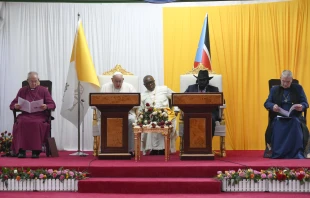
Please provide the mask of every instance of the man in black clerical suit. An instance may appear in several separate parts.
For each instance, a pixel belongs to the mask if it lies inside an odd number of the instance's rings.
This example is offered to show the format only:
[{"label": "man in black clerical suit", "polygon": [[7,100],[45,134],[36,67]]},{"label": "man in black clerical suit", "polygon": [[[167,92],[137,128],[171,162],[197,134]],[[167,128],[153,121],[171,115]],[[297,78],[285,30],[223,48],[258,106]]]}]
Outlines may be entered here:
[{"label": "man in black clerical suit", "polygon": [[[219,91],[218,87],[213,86],[209,85],[209,81],[214,77],[209,77],[209,75],[208,70],[200,70],[197,76],[193,75],[197,78],[196,84],[190,85],[188,87],[185,92],[200,93],[215,92],[219,92]],[[212,136],[214,136],[215,126],[215,122],[218,120],[220,120],[219,115],[219,108],[215,108],[212,113]]]}]

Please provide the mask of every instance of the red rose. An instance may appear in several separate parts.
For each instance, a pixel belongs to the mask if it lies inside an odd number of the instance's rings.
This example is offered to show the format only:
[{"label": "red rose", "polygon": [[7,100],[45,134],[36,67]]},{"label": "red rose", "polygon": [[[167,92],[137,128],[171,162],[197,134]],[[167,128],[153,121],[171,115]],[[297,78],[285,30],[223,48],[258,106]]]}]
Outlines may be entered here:
[{"label": "red rose", "polygon": [[13,134],[9,133],[8,132],[8,136],[11,136]]},{"label": "red rose", "polygon": [[161,128],[164,128],[164,125],[161,125]]},{"label": "red rose", "polygon": [[153,110],[153,108],[151,107],[147,110],[150,112],[154,111]]},{"label": "red rose", "polygon": [[278,180],[280,180],[281,181],[286,179],[286,176],[285,175],[281,173],[277,173],[276,175]]},{"label": "red rose", "polygon": [[151,105],[148,103],[146,103],[147,108],[149,106]]},{"label": "red rose", "polygon": [[3,132],[6,134],[7,134],[7,131]]},{"label": "red rose", "polygon": [[304,180],[302,179],[306,176],[303,174],[299,174],[297,177],[298,180]]}]

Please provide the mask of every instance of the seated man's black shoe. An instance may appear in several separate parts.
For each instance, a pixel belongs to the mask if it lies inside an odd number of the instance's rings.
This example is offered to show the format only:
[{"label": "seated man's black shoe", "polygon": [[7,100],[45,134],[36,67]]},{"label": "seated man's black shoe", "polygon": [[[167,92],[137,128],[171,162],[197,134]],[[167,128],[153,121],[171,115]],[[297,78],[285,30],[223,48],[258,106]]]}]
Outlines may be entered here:
[{"label": "seated man's black shoe", "polygon": [[152,151],[148,154],[151,155],[158,155],[158,150],[150,150]]},{"label": "seated man's black shoe", "polygon": [[128,153],[132,156],[130,157],[135,157],[135,153],[132,151]]},{"label": "seated man's black shoe", "polygon": [[19,153],[17,157],[20,158],[26,158],[26,154],[24,153]]},{"label": "seated man's black shoe", "polygon": [[40,152],[41,151],[32,151],[32,158],[39,158]]},{"label": "seated man's black shoe", "polygon": [[20,158],[26,158],[26,151],[21,149],[19,149],[19,152],[17,157]]},{"label": "seated man's black shoe", "polygon": [[150,153],[150,155],[164,155],[165,153],[165,149],[161,149],[163,150],[152,150]]}]

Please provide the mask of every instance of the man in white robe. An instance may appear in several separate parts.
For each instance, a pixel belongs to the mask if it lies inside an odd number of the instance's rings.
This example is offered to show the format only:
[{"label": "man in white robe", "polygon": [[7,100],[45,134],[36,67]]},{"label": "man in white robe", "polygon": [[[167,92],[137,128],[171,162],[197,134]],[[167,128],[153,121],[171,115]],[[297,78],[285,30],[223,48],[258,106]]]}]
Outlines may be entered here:
[{"label": "man in white robe", "polygon": [[[141,93],[141,103],[140,110],[144,109],[147,103],[156,108],[169,108],[169,99],[171,99],[171,94],[174,93],[171,89],[166,86],[156,86],[154,78],[150,75],[146,75],[143,80],[144,84],[147,90],[143,93]],[[164,141],[164,135],[157,133],[143,133],[142,136],[142,147],[143,155],[145,155],[147,151],[151,150],[150,155],[164,155],[165,151],[164,150],[165,146]],[[176,129],[176,124],[175,120],[176,116],[179,111],[178,107],[174,107],[174,112],[170,110],[170,115],[175,118],[171,120],[173,128],[173,132],[170,137],[171,137],[171,143],[170,152],[172,153],[176,152],[176,147],[175,142],[178,135]]]},{"label": "man in white robe", "polygon": [[[105,83],[102,87],[100,92],[109,93],[137,93],[137,92],[133,85],[132,85],[128,83],[124,82],[123,74],[119,72],[115,72],[111,78],[111,82]],[[136,114],[135,110],[138,108],[134,108],[129,111],[128,116],[128,150],[132,157],[134,156],[134,137],[132,125],[136,120]],[[101,130],[101,127],[100,122],[101,124],[100,117],[100,111],[97,110],[97,121],[96,125],[93,129],[94,143],[94,151],[95,149],[95,143],[97,148],[99,149]]]}]

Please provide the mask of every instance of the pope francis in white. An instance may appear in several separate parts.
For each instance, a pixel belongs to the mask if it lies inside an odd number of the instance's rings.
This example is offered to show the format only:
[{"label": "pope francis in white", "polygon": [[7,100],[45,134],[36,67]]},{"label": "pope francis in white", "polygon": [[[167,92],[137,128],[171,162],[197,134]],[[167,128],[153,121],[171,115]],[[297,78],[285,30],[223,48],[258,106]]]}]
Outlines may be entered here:
[{"label": "pope francis in white", "polygon": [[[137,92],[133,85],[132,85],[128,83],[124,82],[123,74],[119,72],[115,72],[112,77],[111,80],[113,81],[104,84],[102,87],[100,92],[109,93],[137,93]],[[134,155],[133,150],[134,152],[134,137],[132,125],[136,120],[136,116],[135,109],[137,108],[132,108],[134,109],[131,109],[128,115],[128,149],[132,156]],[[100,115],[100,111],[97,111],[97,123],[95,127],[93,127],[93,135],[95,138],[101,135]],[[94,140],[94,145],[95,143],[99,140]]]}]

